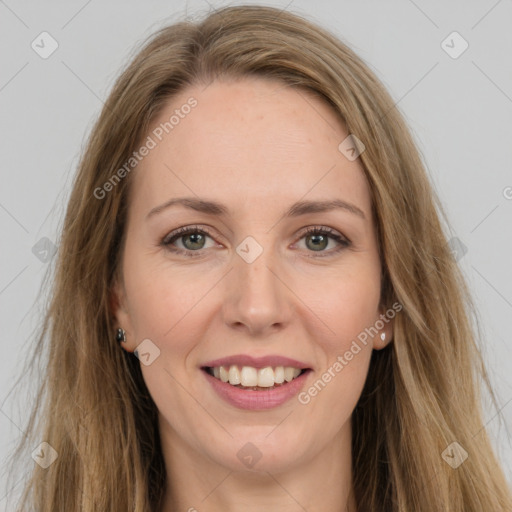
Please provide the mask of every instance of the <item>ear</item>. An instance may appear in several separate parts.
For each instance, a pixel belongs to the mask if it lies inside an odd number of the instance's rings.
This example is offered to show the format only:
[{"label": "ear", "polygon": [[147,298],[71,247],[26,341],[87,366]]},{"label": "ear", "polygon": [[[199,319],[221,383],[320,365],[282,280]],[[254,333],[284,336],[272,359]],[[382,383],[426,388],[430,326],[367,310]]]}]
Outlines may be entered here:
[{"label": "ear", "polygon": [[394,321],[395,311],[391,308],[387,308],[382,305],[379,309],[379,315],[374,325],[378,332],[373,338],[373,348],[376,350],[380,350],[384,348],[392,341],[394,333]]},{"label": "ear", "polygon": [[[120,346],[125,350],[132,353],[136,347],[135,338],[128,306],[127,303],[126,292],[123,283],[117,279],[116,279],[110,292],[109,301],[110,311],[111,311],[116,323],[116,329],[119,328],[125,330],[126,342],[119,342]],[[112,336],[116,336],[114,332]]]}]

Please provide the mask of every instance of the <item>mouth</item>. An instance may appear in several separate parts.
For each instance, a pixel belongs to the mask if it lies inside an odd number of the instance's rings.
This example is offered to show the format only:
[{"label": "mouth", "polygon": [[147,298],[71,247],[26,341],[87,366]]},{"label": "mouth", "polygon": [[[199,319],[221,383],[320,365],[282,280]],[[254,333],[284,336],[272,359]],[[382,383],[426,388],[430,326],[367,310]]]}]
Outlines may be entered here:
[{"label": "mouth", "polygon": [[200,369],[218,380],[233,387],[247,391],[262,391],[275,389],[285,386],[306,373],[310,372],[311,368],[299,368],[291,366],[268,366],[261,368],[233,364],[228,366],[204,366]]},{"label": "mouth", "polygon": [[246,354],[236,354],[218,359],[203,362],[199,367],[206,380],[210,385],[213,392],[225,402],[239,409],[252,410],[263,410],[278,407],[289,401],[302,390],[314,370],[310,364],[282,355],[272,355],[258,356]]}]

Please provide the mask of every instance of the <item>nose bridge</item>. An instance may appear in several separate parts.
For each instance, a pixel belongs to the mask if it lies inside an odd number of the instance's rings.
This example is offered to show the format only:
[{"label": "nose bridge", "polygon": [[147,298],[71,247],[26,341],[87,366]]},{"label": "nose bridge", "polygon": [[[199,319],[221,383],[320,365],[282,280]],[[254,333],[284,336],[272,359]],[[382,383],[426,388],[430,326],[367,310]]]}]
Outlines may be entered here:
[{"label": "nose bridge", "polygon": [[263,243],[259,243],[254,237],[247,237],[237,246],[236,251],[233,255],[233,269],[230,273],[228,291],[224,306],[225,322],[231,325],[245,325],[252,333],[261,332],[270,327],[286,323],[289,318],[289,303],[286,292],[286,288],[277,276],[282,268],[271,242],[272,236],[267,236]]}]

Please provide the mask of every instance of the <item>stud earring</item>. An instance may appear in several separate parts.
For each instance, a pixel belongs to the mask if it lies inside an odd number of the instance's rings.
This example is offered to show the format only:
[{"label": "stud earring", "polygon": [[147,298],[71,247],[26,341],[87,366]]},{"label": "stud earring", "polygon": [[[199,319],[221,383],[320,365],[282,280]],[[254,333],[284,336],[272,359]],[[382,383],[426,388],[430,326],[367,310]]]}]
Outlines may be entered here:
[{"label": "stud earring", "polygon": [[118,342],[122,342],[122,343],[126,342],[126,335],[125,331],[121,328],[118,328],[116,334],[116,341]]},{"label": "stud earring", "polygon": [[380,334],[380,337],[383,342],[385,341],[386,335],[384,332]]}]

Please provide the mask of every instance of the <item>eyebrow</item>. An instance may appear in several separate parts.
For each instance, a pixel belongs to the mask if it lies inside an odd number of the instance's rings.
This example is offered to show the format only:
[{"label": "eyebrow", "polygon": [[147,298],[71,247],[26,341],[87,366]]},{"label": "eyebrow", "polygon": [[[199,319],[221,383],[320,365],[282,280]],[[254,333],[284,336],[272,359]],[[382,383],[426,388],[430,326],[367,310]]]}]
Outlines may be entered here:
[{"label": "eyebrow", "polygon": [[[307,214],[324,212],[336,209],[341,209],[365,219],[367,219],[363,211],[354,204],[338,199],[318,201],[300,201],[293,204],[284,214],[285,217],[296,217]],[[145,219],[147,219],[173,206],[179,205],[192,210],[211,215],[223,216],[227,216],[231,213],[228,208],[222,204],[214,201],[195,198],[193,197],[181,197],[172,199],[150,210]]]}]

